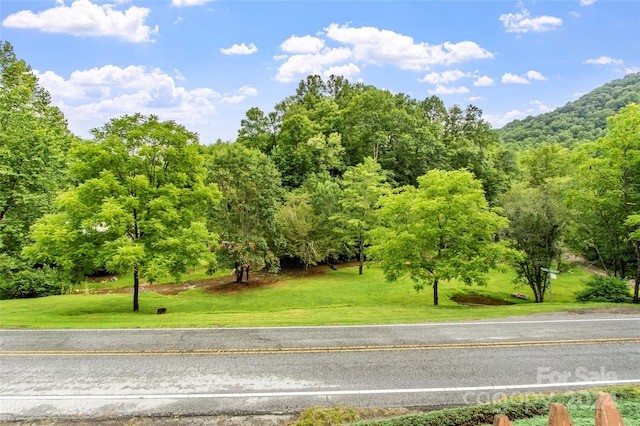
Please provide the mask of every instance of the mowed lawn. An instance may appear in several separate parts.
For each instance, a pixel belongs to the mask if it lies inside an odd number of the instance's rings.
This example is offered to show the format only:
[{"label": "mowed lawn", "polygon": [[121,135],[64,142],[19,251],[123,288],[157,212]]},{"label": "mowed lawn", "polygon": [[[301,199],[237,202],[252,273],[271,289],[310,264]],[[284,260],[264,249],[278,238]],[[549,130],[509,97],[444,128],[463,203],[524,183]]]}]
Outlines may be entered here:
[{"label": "mowed lawn", "polygon": [[[167,295],[145,292],[140,295],[140,312],[132,312],[132,294],[73,294],[30,299],[0,301],[0,328],[133,328],[166,327],[219,327],[370,324],[406,323],[466,320],[503,317],[611,305],[574,303],[574,297],[590,274],[578,268],[560,275],[553,283],[553,303],[549,302],[548,293],[544,303],[539,304],[514,298],[510,294],[515,291],[526,294],[531,298],[531,290],[527,287],[516,288],[513,283],[514,273],[507,271],[493,271],[486,286],[468,286],[456,282],[440,284],[440,306],[433,307],[432,289],[429,285],[419,293],[414,290],[412,282],[407,279],[387,284],[379,267],[366,267],[362,276],[354,266],[305,277],[281,275],[278,282],[270,286],[251,288],[230,294],[210,293],[201,288],[184,291],[176,295]],[[514,302],[511,306],[460,306],[449,298],[455,294],[472,292]],[[167,308],[167,315],[156,315],[157,308]],[[122,288],[123,278],[113,284]]]}]

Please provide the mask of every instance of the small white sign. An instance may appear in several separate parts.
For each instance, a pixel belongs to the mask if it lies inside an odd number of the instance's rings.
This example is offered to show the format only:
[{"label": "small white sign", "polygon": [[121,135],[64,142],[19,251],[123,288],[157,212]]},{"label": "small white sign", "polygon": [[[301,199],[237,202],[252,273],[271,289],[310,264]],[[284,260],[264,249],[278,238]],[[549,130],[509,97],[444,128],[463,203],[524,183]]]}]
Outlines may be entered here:
[{"label": "small white sign", "polygon": [[556,279],[557,277],[557,275],[553,273],[551,273],[550,276],[551,279]]}]

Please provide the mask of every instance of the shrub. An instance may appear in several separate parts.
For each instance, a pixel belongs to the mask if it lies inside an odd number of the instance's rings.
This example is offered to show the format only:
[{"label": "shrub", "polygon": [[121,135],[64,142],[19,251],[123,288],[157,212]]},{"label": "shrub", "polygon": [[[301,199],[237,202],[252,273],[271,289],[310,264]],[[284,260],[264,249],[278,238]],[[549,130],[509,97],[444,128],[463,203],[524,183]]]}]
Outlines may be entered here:
[{"label": "shrub", "polygon": [[3,279],[0,283],[0,299],[35,298],[63,293],[63,282],[55,270],[48,268],[39,269],[26,267],[6,273]]},{"label": "shrub", "polygon": [[624,303],[632,303],[632,297],[630,293],[630,288],[624,280],[617,278],[613,278],[598,276],[594,276],[585,283],[587,287],[586,289],[576,295],[576,300],[580,302],[601,302]]}]

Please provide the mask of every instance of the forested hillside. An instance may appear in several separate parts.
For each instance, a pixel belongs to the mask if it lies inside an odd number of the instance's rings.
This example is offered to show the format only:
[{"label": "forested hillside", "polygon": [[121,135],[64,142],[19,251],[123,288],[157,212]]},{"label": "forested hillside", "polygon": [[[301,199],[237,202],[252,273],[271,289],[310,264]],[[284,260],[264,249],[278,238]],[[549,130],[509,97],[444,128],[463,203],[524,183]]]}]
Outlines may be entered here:
[{"label": "forested hillside", "polygon": [[530,116],[522,120],[516,120],[506,125],[498,131],[502,139],[506,144],[521,149],[538,146],[545,143],[557,143],[567,147],[573,147],[577,142],[593,141],[603,136],[607,125],[606,118],[616,114],[622,108],[632,102],[640,103],[640,73],[635,73],[609,83],[581,97],[577,100],[553,111],[533,117]]}]

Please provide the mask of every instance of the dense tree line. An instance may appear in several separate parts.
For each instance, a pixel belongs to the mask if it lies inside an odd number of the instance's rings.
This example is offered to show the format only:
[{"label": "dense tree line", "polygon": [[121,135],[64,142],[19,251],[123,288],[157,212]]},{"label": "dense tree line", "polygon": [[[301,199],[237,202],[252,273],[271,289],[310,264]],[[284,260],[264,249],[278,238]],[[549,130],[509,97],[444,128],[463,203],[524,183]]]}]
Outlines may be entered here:
[{"label": "dense tree line", "polygon": [[622,108],[631,103],[640,103],[640,73],[635,73],[613,81],[582,96],[578,100],[571,102],[553,111],[535,116],[530,116],[522,120],[516,120],[497,130],[506,144],[520,150],[545,144],[551,144],[556,143],[568,148],[583,142],[592,142],[604,136],[607,130],[607,118],[617,114]]},{"label": "dense tree line", "polygon": [[607,134],[597,140],[568,149],[558,144],[544,144],[518,153],[507,149],[476,106],[446,108],[437,96],[420,100],[335,77],[311,76],[300,82],[295,94],[278,103],[271,112],[249,108],[234,142],[200,145],[197,135],[177,123],[139,114],[117,117],[93,131],[90,140],[80,140],[68,131],[66,123],[26,64],[16,58],[9,43],[3,43],[0,95],[0,287],[3,297],[33,297],[62,291],[62,286],[100,271],[117,272],[134,271],[134,310],[138,310],[138,289],[141,278],[151,282],[169,273],[177,280],[194,265],[233,269],[238,283],[250,280],[250,270],[278,270],[281,260],[298,262],[307,267],[323,262],[330,265],[343,260],[358,260],[360,274],[366,261],[378,261],[390,282],[406,274],[418,289],[431,285],[437,305],[439,283],[453,279],[482,285],[487,271],[499,263],[511,264],[523,284],[530,286],[538,303],[544,300],[550,267],[557,267],[564,246],[593,258],[619,277],[640,270],[640,113],[637,104],[630,104],[609,119]]}]

